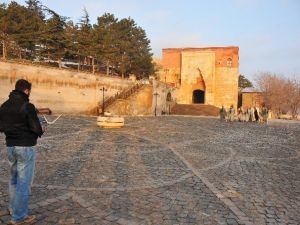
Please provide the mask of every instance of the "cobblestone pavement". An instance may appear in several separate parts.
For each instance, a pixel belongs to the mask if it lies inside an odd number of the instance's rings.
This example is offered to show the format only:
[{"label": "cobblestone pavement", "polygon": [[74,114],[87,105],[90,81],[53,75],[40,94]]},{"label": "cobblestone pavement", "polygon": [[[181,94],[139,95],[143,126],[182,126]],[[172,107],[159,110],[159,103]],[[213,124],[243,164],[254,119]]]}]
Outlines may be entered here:
[{"label": "cobblestone pavement", "polygon": [[[213,118],[181,117],[166,117],[126,118],[126,128],[118,129],[100,129],[95,126],[95,118],[81,117],[64,117],[55,124],[49,127],[47,134],[39,141],[36,171],[30,206],[30,212],[37,215],[37,225],[62,224],[104,225],[109,224],[200,224],[209,225],[226,224],[230,225],[239,224],[251,225],[278,224],[300,224],[300,125],[291,123],[258,124],[244,123],[223,123]],[[0,213],[6,210],[8,199],[7,192],[8,168],[3,134],[0,138]],[[6,224],[11,218],[7,215],[1,215],[0,224]]]}]

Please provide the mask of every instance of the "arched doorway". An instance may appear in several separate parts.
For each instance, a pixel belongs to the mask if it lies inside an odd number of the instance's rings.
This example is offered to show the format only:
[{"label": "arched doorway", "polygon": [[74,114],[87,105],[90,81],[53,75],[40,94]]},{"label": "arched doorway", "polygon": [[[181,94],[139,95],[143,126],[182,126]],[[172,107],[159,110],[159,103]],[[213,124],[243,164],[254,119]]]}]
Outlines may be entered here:
[{"label": "arched doorway", "polygon": [[201,90],[197,89],[199,90],[194,90],[193,93],[193,103],[196,104],[204,104],[205,102],[205,91]]}]

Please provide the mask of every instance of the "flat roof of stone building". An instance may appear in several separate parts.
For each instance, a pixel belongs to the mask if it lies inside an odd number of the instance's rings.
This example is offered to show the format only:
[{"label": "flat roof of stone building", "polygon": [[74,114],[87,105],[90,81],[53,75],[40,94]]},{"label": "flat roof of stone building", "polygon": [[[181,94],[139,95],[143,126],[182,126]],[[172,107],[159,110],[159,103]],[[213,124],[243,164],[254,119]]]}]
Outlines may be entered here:
[{"label": "flat roof of stone building", "polygon": [[225,47],[191,47],[175,48],[164,48],[161,50],[166,51],[164,50],[182,51],[190,51],[201,50],[205,50],[216,49],[214,50],[223,49],[239,49],[239,47],[237,46],[227,46]]}]

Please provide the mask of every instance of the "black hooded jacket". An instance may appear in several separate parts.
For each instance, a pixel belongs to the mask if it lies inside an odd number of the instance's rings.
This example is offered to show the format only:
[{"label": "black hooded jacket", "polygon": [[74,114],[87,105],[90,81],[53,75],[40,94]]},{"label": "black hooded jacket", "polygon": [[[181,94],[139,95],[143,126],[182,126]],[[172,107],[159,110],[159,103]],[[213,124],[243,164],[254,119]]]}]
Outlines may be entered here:
[{"label": "black hooded jacket", "polygon": [[37,138],[43,134],[42,128],[39,121],[35,107],[33,104],[29,103],[29,98],[25,93],[15,90],[10,93],[9,98],[6,102],[4,102],[0,108],[0,132],[4,132],[6,136],[6,146],[35,146],[37,142]]}]

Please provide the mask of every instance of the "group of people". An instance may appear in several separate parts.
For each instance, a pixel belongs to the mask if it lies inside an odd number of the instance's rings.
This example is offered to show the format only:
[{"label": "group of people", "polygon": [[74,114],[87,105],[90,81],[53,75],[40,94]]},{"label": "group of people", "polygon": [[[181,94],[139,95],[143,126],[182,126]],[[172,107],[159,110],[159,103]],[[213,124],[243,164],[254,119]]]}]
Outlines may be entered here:
[{"label": "group of people", "polygon": [[237,113],[233,105],[231,105],[227,112],[223,105],[220,110],[220,117],[221,121],[227,121],[231,122],[235,121],[244,122],[267,122],[269,112],[267,108],[263,105],[261,109],[260,108],[256,106],[244,109],[243,107],[238,108]]}]

